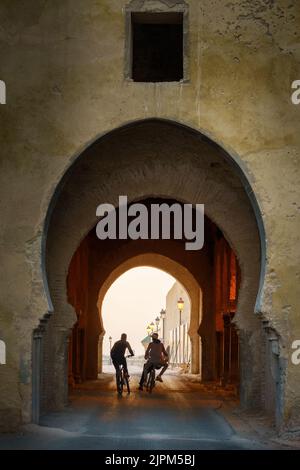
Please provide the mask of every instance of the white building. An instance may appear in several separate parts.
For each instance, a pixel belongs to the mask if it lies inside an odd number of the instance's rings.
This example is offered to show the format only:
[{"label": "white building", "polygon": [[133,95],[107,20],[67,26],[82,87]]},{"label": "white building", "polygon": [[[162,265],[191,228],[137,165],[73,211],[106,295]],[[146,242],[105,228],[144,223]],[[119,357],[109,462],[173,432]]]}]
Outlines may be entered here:
[{"label": "white building", "polygon": [[[170,348],[170,364],[190,364],[191,360],[191,348],[190,339],[188,334],[190,322],[190,301],[187,292],[179,282],[175,282],[171,289],[169,291],[166,298],[166,313],[162,333],[164,340],[165,346]],[[184,302],[184,306],[181,315],[181,325],[180,322],[180,314],[177,303],[179,298],[182,298]]]}]

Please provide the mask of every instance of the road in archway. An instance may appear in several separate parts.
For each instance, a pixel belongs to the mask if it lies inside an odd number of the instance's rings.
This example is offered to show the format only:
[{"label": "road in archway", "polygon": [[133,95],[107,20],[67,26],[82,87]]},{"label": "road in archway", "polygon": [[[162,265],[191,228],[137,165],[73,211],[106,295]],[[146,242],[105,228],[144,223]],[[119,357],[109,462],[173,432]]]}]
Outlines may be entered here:
[{"label": "road in archway", "polygon": [[192,382],[184,377],[166,375],[163,384],[158,383],[152,394],[137,391],[138,376],[131,376],[132,393],[121,398],[116,395],[113,375],[104,374],[99,381],[85,383],[72,394],[70,406],[60,413],[51,413],[43,417],[40,426],[30,425],[24,436],[0,438],[0,448],[85,449],[192,449],[255,449],[268,448],[257,439],[241,437],[222,415],[222,397],[204,392],[199,383]]}]

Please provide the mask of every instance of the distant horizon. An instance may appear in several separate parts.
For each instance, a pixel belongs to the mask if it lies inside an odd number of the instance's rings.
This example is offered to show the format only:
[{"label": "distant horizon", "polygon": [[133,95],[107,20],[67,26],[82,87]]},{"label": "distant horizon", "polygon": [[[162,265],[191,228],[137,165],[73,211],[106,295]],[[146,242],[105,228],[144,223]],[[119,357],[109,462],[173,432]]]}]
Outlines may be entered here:
[{"label": "distant horizon", "polygon": [[103,302],[102,311],[103,322],[105,333],[103,344],[103,355],[110,355],[110,347],[109,336],[112,336],[112,344],[119,340],[122,333],[126,333],[129,343],[137,356],[144,354],[144,348],[140,342],[148,335],[146,329],[148,324],[155,321],[155,318],[160,316],[160,310],[166,308],[166,297],[168,292],[177,280],[174,277],[159,269],[145,266],[130,269],[118,278],[112,285],[107,292]]}]

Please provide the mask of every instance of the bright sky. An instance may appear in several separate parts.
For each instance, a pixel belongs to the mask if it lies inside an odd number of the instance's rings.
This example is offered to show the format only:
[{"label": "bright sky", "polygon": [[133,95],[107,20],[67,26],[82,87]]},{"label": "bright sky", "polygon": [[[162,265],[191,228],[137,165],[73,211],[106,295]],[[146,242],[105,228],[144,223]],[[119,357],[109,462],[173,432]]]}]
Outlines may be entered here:
[{"label": "bright sky", "polygon": [[102,310],[103,322],[106,333],[104,337],[104,354],[109,354],[109,336],[112,336],[112,344],[119,339],[122,333],[127,333],[129,341],[136,355],[144,354],[144,349],[140,341],[147,335],[146,329],[148,324],[155,320],[166,303],[166,295],[176,280],[173,277],[163,271],[155,268],[145,267],[139,267],[131,269],[122,275],[115,281],[107,292],[103,302]]}]

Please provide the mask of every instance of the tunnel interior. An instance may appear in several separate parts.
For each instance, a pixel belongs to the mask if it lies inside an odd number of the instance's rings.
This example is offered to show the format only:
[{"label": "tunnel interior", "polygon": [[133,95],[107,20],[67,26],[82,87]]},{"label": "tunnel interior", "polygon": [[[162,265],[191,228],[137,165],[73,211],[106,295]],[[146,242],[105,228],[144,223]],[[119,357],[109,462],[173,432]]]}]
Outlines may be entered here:
[{"label": "tunnel interior", "polygon": [[[98,240],[94,227],[82,241],[72,257],[67,277],[68,300],[76,312],[76,321],[71,333],[69,345],[68,382],[70,388],[87,380],[96,380],[102,369],[102,344],[105,330],[101,312],[102,301],[111,281],[107,283],[107,279],[118,267],[130,262],[132,267],[144,262],[145,258],[140,257],[146,254],[152,265],[167,270],[172,269],[164,259],[171,260],[189,272],[197,284],[202,302],[198,307],[191,308],[192,320],[189,335],[195,340],[190,343],[193,350],[196,340],[200,343],[196,353],[192,351],[188,372],[201,373],[202,381],[215,381],[225,386],[229,384],[239,384],[239,348],[237,332],[233,319],[236,312],[241,273],[237,258],[221,231],[209,218],[205,217],[204,248],[198,251],[186,251],[185,246],[185,239],[177,240],[173,237],[169,240],[117,240]],[[141,201],[146,207],[156,204],[166,203],[170,206],[178,201],[154,198],[148,198]],[[190,292],[194,287],[186,278],[184,287]],[[177,267],[170,274],[178,277]],[[174,363],[174,353],[172,349],[171,358]],[[98,300],[100,291],[102,298]],[[195,296],[199,295],[196,291]]]}]

